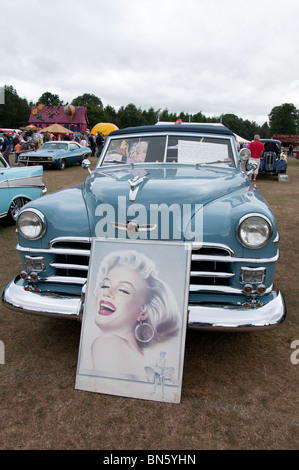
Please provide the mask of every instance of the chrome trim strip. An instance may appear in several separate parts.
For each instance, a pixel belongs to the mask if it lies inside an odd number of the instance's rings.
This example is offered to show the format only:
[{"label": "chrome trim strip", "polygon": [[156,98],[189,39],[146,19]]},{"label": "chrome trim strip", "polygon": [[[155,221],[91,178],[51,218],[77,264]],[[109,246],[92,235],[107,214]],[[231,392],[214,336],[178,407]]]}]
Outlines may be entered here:
[{"label": "chrome trim strip", "polygon": [[20,177],[12,179],[5,180],[1,182],[0,183],[0,189],[1,187],[8,188],[6,187],[13,188],[31,188],[29,187],[36,188],[44,188],[45,186],[42,179],[42,175],[38,175],[36,176],[24,177]]},{"label": "chrome trim strip", "polygon": [[74,284],[81,285],[85,284],[87,279],[83,277],[67,276],[51,276],[49,277],[44,277],[39,280],[39,282],[44,283],[49,283],[54,284],[52,283],[59,284]]},{"label": "chrome trim strip", "polygon": [[16,249],[21,252],[35,253],[60,254],[74,255],[83,256],[90,256],[90,250],[84,250],[68,249],[58,248],[60,249],[52,248],[48,248],[44,249],[40,248],[41,249],[35,248],[28,248],[22,247],[18,244],[17,243]]},{"label": "chrome trim strip", "polygon": [[220,244],[216,243],[212,244],[205,242],[193,242],[192,245],[192,250],[197,250],[202,248],[221,249],[227,251],[231,257],[234,257],[235,255],[234,251],[228,246],[223,244]]},{"label": "chrome trim strip", "polygon": [[[244,293],[243,289],[239,288],[231,287],[230,286],[202,285],[190,284],[189,288],[189,292],[195,293],[198,292],[210,292],[214,293],[227,294],[244,295]],[[273,284],[271,284],[271,286],[267,288],[264,294],[263,295],[271,293],[273,289]],[[252,294],[256,294],[256,291],[253,291]]]},{"label": "chrome trim strip", "polygon": [[91,237],[73,237],[69,236],[71,237],[58,237],[53,239],[49,241],[48,248],[50,248],[56,243],[61,243],[66,242],[66,243],[70,242],[75,243],[77,242],[82,243],[91,243],[92,239]]},{"label": "chrome trim strip", "polygon": [[191,271],[190,276],[197,277],[205,277],[224,278],[230,278],[235,276],[235,273],[226,272],[222,272],[204,271]]},{"label": "chrome trim strip", "polygon": [[88,271],[88,267],[87,265],[73,264],[62,263],[58,263],[52,262],[54,263],[50,263],[50,266],[57,269],[61,269],[76,270]]},{"label": "chrome trim strip", "polygon": [[277,254],[274,257],[270,258],[263,258],[257,259],[259,258],[232,258],[223,256],[219,256],[201,255],[192,254],[192,260],[197,260],[216,261],[221,262],[238,263],[236,262],[242,263],[246,262],[247,263],[252,263],[259,264],[272,263],[277,261],[279,257],[279,250],[277,250]]}]

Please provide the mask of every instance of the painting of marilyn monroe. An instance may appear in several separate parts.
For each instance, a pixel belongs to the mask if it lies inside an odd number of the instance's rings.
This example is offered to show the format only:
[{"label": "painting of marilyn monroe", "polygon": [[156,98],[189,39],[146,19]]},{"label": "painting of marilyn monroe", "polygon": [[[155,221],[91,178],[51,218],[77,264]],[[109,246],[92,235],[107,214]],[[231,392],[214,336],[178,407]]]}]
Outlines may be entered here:
[{"label": "painting of marilyn monroe", "polygon": [[146,399],[176,402],[180,400],[187,317],[188,284],[190,265],[190,249],[182,243],[123,240],[94,239],[92,249],[81,335],[76,384],[76,388],[95,392]]}]

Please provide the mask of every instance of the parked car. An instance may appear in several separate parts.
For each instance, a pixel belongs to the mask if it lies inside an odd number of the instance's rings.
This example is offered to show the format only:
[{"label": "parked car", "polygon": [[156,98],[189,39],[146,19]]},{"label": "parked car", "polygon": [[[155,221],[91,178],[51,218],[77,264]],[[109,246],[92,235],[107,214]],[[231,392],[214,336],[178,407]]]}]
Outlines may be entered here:
[{"label": "parked car", "polygon": [[39,166],[34,168],[11,168],[4,158],[0,154],[0,218],[7,217],[10,221],[15,222],[21,208],[28,202],[40,197],[46,190],[42,177],[43,177],[43,167]]},{"label": "parked car", "polygon": [[[188,311],[188,324],[189,328],[236,330],[262,330],[276,326],[284,320],[286,312],[283,294],[274,290],[273,281],[275,265],[279,257],[278,245],[279,237],[274,216],[269,206],[249,180],[242,167],[233,132],[223,126],[207,125],[162,125],[130,128],[114,131],[108,136],[96,169],[91,172],[88,159],[82,163],[89,171],[84,185],[65,189],[32,202],[21,211],[17,221],[18,247],[23,263],[23,271],[10,282],[3,293],[3,300],[6,305],[20,311],[63,318],[82,319],[84,299],[89,263],[92,237],[151,239],[177,241],[188,241],[192,247],[192,253]],[[151,220],[153,208],[173,220],[167,225],[162,217]]]},{"label": "parked car", "polygon": [[277,140],[269,139],[259,139],[264,144],[265,150],[261,159],[260,164],[259,173],[267,173],[271,174],[276,175],[280,173],[286,173],[287,167],[287,157],[282,151],[281,146],[281,142]]},{"label": "parked car", "polygon": [[45,143],[37,150],[32,152],[28,152],[19,156],[19,162],[28,166],[37,164],[49,167],[53,167],[62,170],[67,166],[77,163],[81,163],[83,159],[91,155],[91,149],[88,147],[82,147],[79,143],[72,141],[50,141]]}]

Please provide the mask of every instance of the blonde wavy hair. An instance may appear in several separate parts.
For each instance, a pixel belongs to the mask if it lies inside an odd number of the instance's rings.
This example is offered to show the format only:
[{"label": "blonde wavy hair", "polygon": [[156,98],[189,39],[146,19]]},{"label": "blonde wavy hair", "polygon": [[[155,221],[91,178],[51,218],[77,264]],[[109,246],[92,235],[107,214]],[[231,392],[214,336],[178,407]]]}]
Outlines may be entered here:
[{"label": "blonde wavy hair", "polygon": [[178,306],[172,291],[166,283],[159,278],[155,265],[147,256],[134,250],[124,250],[126,251],[112,252],[105,256],[100,266],[94,291],[94,295],[98,295],[103,281],[112,268],[118,265],[125,266],[139,274],[146,284],[146,298],[145,305],[141,306],[142,310],[146,310],[148,314],[147,322],[151,325],[154,331],[154,337],[152,342],[162,341],[178,335],[180,327],[180,315]]}]

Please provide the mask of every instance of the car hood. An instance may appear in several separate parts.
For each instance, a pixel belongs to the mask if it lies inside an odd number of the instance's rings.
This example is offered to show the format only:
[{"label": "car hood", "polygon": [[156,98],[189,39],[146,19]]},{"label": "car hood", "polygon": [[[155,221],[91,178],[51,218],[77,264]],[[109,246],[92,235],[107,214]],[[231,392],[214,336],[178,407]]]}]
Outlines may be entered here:
[{"label": "car hood", "polygon": [[[120,196],[126,197],[127,201],[145,205],[147,207],[154,202],[170,204],[177,203],[181,204],[197,202],[204,205],[238,188],[249,186],[247,176],[234,169],[224,168],[196,167],[188,165],[184,166],[160,166],[132,167],[127,165],[120,167],[98,168],[87,178],[85,186],[85,196],[88,202],[97,205],[104,202],[116,205]],[[136,184],[134,194],[130,198],[130,188]]]},{"label": "car hood", "polygon": [[66,150],[61,150],[57,149],[53,150],[50,149],[46,150],[38,150],[31,152],[26,152],[26,154],[25,155],[30,157],[31,156],[35,157],[36,156],[45,157],[50,156],[50,157],[62,155],[66,153],[68,151]]},{"label": "car hood", "polygon": [[[205,238],[197,241],[214,241],[219,243],[219,232],[221,227],[223,242],[228,243],[228,238],[235,236],[235,226],[240,217],[251,210],[261,212],[261,208],[268,216],[269,208],[258,192],[253,189],[246,175],[237,169],[206,166],[195,167],[191,165],[163,165],[145,166],[132,167],[128,165],[115,168],[110,166],[99,168],[92,172],[86,180],[84,188],[84,196],[86,203],[92,236],[124,237],[122,230],[127,221],[134,219],[143,226],[151,223],[148,214],[162,205],[169,209],[177,207],[182,210],[173,211],[173,218],[179,218],[173,223],[173,227],[180,225],[180,236],[174,236],[174,230],[164,234],[160,223],[154,238],[161,239],[175,239],[187,240],[186,233],[188,225],[195,221],[194,215],[200,212],[202,217],[198,223],[202,225],[200,231],[205,233]],[[122,228],[114,231],[116,222]],[[151,233],[148,238],[152,237],[155,233]],[[182,219],[185,219],[181,226]]]}]

